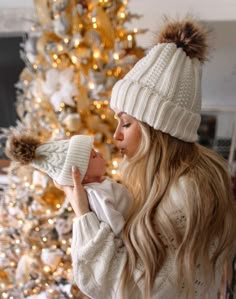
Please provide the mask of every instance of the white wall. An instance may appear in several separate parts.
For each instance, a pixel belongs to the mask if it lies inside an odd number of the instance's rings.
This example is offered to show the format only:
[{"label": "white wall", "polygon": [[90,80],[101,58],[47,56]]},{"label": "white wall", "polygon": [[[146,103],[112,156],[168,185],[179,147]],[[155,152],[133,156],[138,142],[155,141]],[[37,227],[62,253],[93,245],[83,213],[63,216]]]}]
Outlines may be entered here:
[{"label": "white wall", "polygon": [[[236,108],[236,10],[236,0],[165,0],[160,1],[156,0],[130,0],[129,3],[130,12],[142,15],[139,20],[133,20],[129,27],[145,28],[149,30],[146,34],[138,37],[138,43],[146,48],[151,44],[153,38],[151,31],[155,31],[163,14],[167,14],[171,16],[182,16],[190,13],[199,18],[210,22],[215,31],[213,42],[215,50],[211,54],[211,58],[210,62],[205,64],[203,75],[203,107],[215,106]],[[34,9],[33,8],[34,0],[0,0],[0,32],[27,31],[33,18]]]},{"label": "white wall", "polygon": [[177,1],[173,0],[164,0],[160,1],[154,0],[130,0],[130,12],[143,15],[141,19],[137,20],[133,20],[129,27],[149,29],[147,33],[138,37],[138,43],[145,47],[149,47],[153,41],[153,34],[157,29],[163,15],[166,14],[173,17],[180,16],[185,16],[188,12],[200,19],[208,21],[213,29],[212,41],[213,49],[211,53],[210,61],[205,64],[203,72],[203,106],[208,108],[214,106],[224,107],[228,106],[236,108],[236,19],[236,0],[181,0]]}]

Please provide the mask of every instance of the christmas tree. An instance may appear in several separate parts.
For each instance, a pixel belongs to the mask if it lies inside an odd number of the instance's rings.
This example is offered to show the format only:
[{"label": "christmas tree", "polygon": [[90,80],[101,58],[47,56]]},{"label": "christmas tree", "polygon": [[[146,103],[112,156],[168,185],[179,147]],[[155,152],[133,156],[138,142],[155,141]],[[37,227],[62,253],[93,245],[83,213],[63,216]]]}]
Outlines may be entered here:
[{"label": "christmas tree", "polygon": [[[16,107],[19,118],[16,127],[5,131],[6,134],[16,131],[32,134],[40,138],[42,142],[57,139],[67,138],[75,134],[86,134],[93,135],[95,139],[95,146],[105,157],[108,163],[108,175],[115,176],[117,164],[116,152],[112,142],[112,137],[116,124],[113,113],[109,108],[109,100],[114,83],[125,75],[134,64],[143,54],[143,50],[136,45],[136,34],[141,32],[136,29],[132,30],[126,29],[125,24],[133,18],[140,17],[129,13],[126,0],[34,0],[37,19],[21,48],[21,56],[26,64],[16,85],[17,97]],[[1,198],[0,205],[0,287],[2,298],[16,299],[21,298],[83,298],[83,294],[74,286],[70,253],[72,225],[74,215],[62,191],[58,190],[48,176],[28,166],[21,166],[11,163],[9,170],[9,184]]]}]

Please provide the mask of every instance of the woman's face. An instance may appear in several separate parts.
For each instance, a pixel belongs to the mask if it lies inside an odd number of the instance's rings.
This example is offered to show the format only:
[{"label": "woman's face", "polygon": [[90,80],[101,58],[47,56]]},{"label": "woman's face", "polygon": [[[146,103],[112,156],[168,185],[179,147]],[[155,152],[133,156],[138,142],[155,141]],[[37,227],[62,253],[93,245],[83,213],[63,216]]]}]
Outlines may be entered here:
[{"label": "woman's face", "polygon": [[129,158],[133,157],[134,155],[137,151],[139,147],[141,139],[141,129],[139,123],[140,122],[133,117],[123,112],[117,113],[118,123],[114,136],[113,136],[117,146],[121,153],[121,154],[126,156]]}]

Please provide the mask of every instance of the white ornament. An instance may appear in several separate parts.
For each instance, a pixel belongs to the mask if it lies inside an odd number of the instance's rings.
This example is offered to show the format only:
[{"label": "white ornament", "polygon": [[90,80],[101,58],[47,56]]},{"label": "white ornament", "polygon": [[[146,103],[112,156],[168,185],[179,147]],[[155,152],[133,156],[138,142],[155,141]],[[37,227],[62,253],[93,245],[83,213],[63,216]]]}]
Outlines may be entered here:
[{"label": "white ornament", "polygon": [[47,248],[43,250],[41,254],[41,259],[45,265],[49,266],[53,271],[57,268],[58,264],[60,263],[62,258],[62,254],[61,250],[60,250],[56,248]]},{"label": "white ornament", "polygon": [[73,68],[68,68],[62,71],[61,71],[54,69],[50,69],[46,74],[46,80],[43,82],[42,87],[43,92],[50,98],[50,102],[51,102],[55,110],[58,111],[60,108],[60,104],[63,102],[68,105],[73,107],[77,106],[76,105],[73,99],[74,96],[78,95],[78,89],[74,81],[73,82],[74,76],[74,72]]}]

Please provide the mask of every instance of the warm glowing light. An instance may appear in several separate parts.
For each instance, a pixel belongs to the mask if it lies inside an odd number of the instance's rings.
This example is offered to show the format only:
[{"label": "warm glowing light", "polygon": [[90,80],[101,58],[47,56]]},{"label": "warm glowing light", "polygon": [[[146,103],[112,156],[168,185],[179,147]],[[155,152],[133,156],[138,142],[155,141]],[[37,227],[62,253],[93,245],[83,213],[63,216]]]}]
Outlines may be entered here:
[{"label": "warm glowing light", "polygon": [[106,115],[104,114],[102,114],[101,117],[101,119],[106,119]]},{"label": "warm glowing light", "polygon": [[61,241],[64,246],[67,242],[66,240],[65,240],[63,240]]},{"label": "warm glowing light", "polygon": [[2,298],[8,298],[8,294],[4,292],[3,294],[2,292]]},{"label": "warm glowing light", "polygon": [[125,13],[123,12],[121,12],[120,15],[121,18],[125,18]]},{"label": "warm glowing light", "polygon": [[34,63],[33,67],[35,70],[39,67],[35,64]]},{"label": "warm glowing light", "polygon": [[15,267],[16,263],[12,261],[11,260],[10,265],[11,267]]},{"label": "warm glowing light", "polygon": [[113,56],[113,57],[115,60],[119,60],[119,54],[118,53],[114,53]]},{"label": "warm glowing light", "polygon": [[7,255],[3,252],[0,253],[0,258],[5,258],[6,256]]},{"label": "warm glowing light", "polygon": [[64,43],[67,43],[65,44],[69,43],[69,38],[64,38]]},{"label": "warm glowing light", "polygon": [[18,239],[16,240],[15,241],[16,244],[20,244],[20,240]]},{"label": "warm glowing light", "polygon": [[71,59],[72,63],[76,64],[78,61],[77,57],[73,55],[72,57],[71,55]]},{"label": "warm glowing light", "polygon": [[88,85],[89,89],[91,89],[91,90],[95,88],[95,84],[93,82],[89,82]]},{"label": "warm glowing light", "polygon": [[58,66],[56,62],[53,62],[52,65],[52,67],[57,68],[57,66]]},{"label": "warm glowing light", "polygon": [[96,21],[96,17],[92,17],[92,19],[91,19],[94,24]]},{"label": "warm glowing light", "polygon": [[94,71],[95,70],[99,69],[98,68],[98,67],[95,63],[93,66]]},{"label": "warm glowing light", "polygon": [[49,216],[51,214],[51,210],[49,209],[47,209],[46,212]]},{"label": "warm glowing light", "polygon": [[20,249],[18,248],[15,249],[16,254],[19,254],[20,253]]},{"label": "warm glowing light", "polygon": [[35,230],[37,232],[39,232],[40,228],[39,230],[39,227],[36,227]]},{"label": "warm glowing light", "polygon": [[61,205],[59,204],[57,204],[56,207],[58,209],[60,209]]},{"label": "warm glowing light", "polygon": [[58,57],[58,55],[57,54],[53,54],[53,58],[56,60]]},{"label": "warm glowing light", "polygon": [[19,219],[21,220],[18,220],[19,225],[22,225],[23,224],[23,220]]},{"label": "warm glowing light", "polygon": [[57,47],[58,51],[61,52],[65,49],[64,48],[62,45],[58,44]]},{"label": "warm glowing light", "polygon": [[113,176],[114,175],[118,172],[117,171],[113,169],[112,172]]},{"label": "warm glowing light", "polygon": [[25,80],[23,81],[24,85],[28,85],[29,81],[28,83],[28,80]]},{"label": "warm glowing light", "polygon": [[95,23],[93,23],[93,28],[96,29],[97,28],[97,24]]},{"label": "warm glowing light", "polygon": [[80,40],[79,39],[75,39],[74,42],[74,46],[77,47],[79,46],[80,42]]},{"label": "warm glowing light", "polygon": [[113,162],[112,160],[112,163],[114,167],[118,167],[118,163],[115,159]]},{"label": "warm glowing light", "polygon": [[[59,19],[60,15],[59,13],[55,14],[54,13],[54,18],[57,19]],[[54,2],[56,2],[55,0]]]},{"label": "warm glowing light", "polygon": [[47,238],[45,237],[42,238],[43,242],[47,242]]},{"label": "warm glowing light", "polygon": [[132,35],[128,35],[127,38],[128,41],[131,41],[133,39]]},{"label": "warm glowing light", "polygon": [[54,225],[54,220],[52,219],[48,219],[48,223],[52,225],[53,223]]},{"label": "warm glowing light", "polygon": [[71,247],[68,247],[66,251],[67,256],[68,255],[71,255]]},{"label": "warm glowing light", "polygon": [[133,30],[134,33],[137,33],[138,31],[137,27],[136,29],[135,27]]},{"label": "warm glowing light", "polygon": [[95,50],[93,54],[93,57],[96,59],[100,57],[100,52],[101,51]]}]

